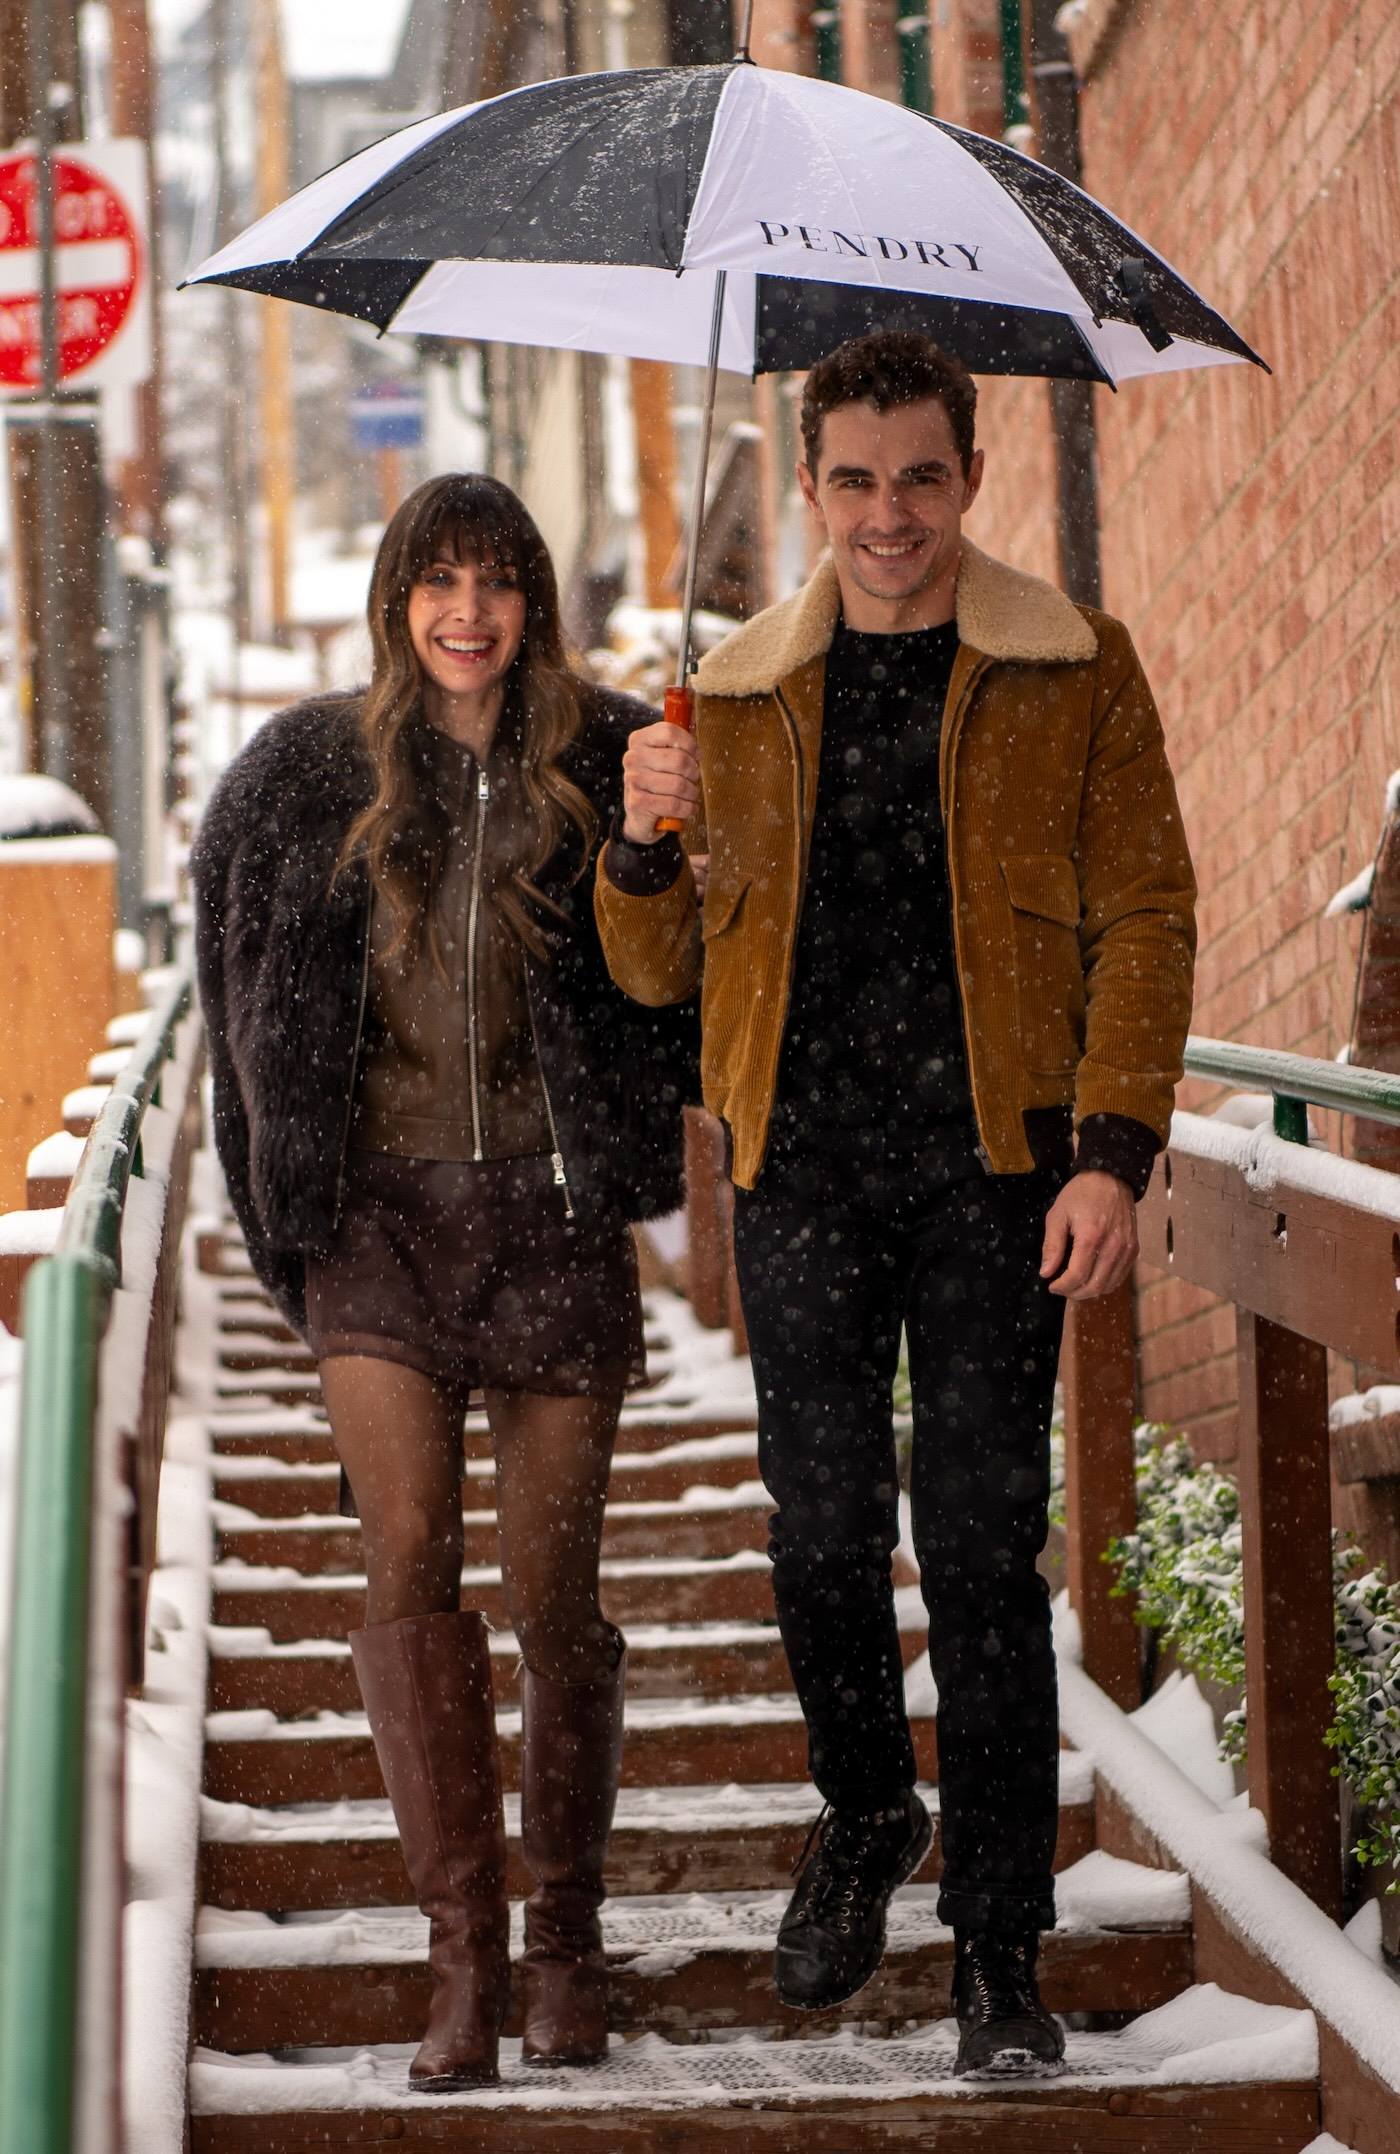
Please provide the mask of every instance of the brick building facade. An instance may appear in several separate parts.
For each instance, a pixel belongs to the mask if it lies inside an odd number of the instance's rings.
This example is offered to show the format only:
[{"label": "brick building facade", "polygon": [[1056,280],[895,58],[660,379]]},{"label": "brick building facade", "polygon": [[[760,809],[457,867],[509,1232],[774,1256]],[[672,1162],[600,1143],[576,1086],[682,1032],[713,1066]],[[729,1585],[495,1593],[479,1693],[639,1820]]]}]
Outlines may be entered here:
[{"label": "brick building facade", "polygon": [[[1400,20],[1387,0],[1246,0],[1226,17],[1207,0],[1076,0],[1059,14],[1079,77],[1084,183],[1218,304],[1274,369],[1221,368],[1096,392],[1104,605],[1131,625],[1162,710],[1202,890],[1197,1032],[1329,1057],[1349,1040],[1359,923],[1322,917],[1329,896],[1373,855],[1389,772],[1400,763]],[[1138,1301],[1144,1410],[1190,1429],[1203,1454],[1233,1455],[1234,1313],[1179,1282],[1144,1274]],[[1057,574],[1053,445],[1046,385],[992,381],[983,388],[982,425],[990,472],[972,527],[979,544],[1041,574]],[[984,102],[988,6],[937,0],[934,68],[937,109],[956,119],[971,76]],[[960,19],[975,39],[960,70],[946,44]],[[1207,1101],[1206,1088],[1186,1086],[1183,1104]]]}]

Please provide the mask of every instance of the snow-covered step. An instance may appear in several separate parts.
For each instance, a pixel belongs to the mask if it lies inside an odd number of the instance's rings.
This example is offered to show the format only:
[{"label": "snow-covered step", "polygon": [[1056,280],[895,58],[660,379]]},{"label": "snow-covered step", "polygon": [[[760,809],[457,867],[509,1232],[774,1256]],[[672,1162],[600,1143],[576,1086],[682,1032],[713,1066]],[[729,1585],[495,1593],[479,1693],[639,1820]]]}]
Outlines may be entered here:
[{"label": "snow-covered step", "polygon": [[[679,1502],[608,1503],[603,1526],[603,1552],[621,1559],[664,1555],[703,1558],[728,1555],[742,1548],[765,1549],[773,1501],[761,1482],[752,1481],[735,1488],[694,1488]],[[218,1556],[261,1565],[287,1564],[306,1575],[328,1572],[357,1573],[363,1563],[359,1520],[316,1512],[297,1518],[260,1518],[240,1505],[222,1501],[214,1506]],[[471,1510],[463,1515],[463,1556],[468,1567],[492,1562],[498,1545],[495,1510]]]},{"label": "snow-covered step", "polygon": [[[649,1697],[769,1693],[790,1688],[790,1676],[779,1633],[771,1622],[688,1625],[633,1625],[629,1630],[628,1696]],[[264,1708],[285,1719],[325,1710],[358,1710],[360,1698],[347,1643],[332,1639],[276,1644],[265,1630],[213,1630],[210,1635],[209,1710]],[[520,1663],[517,1644],[511,1632],[495,1632],[490,1641],[497,1702],[510,1704],[518,1700]],[[920,1611],[902,1638],[906,1666],[924,1648],[926,1633]]]},{"label": "snow-covered step", "polygon": [[[203,1804],[202,1896],[211,1907],[270,1911],[402,1904],[411,1897],[390,1807],[384,1800],[276,1807],[216,1802],[206,1797]],[[786,1891],[821,1801],[809,1783],[731,1785],[621,1790],[609,1858],[608,1891],[614,1895],[709,1891]],[[1077,1863],[1095,1845],[1092,1761],[1067,1751],[1062,1753],[1057,1871]],[[506,1797],[511,1893],[522,1896],[532,1888],[518,1848],[518,1798]],[[915,1881],[932,1882],[941,1872],[941,1848],[936,1829],[935,1842]],[[923,1792],[938,1825],[938,1789],[925,1784]]]},{"label": "snow-covered step", "polygon": [[[614,1458],[609,1487],[610,1501],[677,1501],[694,1487],[734,1487],[757,1478],[757,1440],[754,1431],[682,1440],[653,1451],[619,1450]],[[236,1456],[220,1456],[214,1474],[214,1494],[221,1500],[238,1504],[261,1517],[287,1519],[337,1511],[340,1472],[334,1460],[296,1462],[259,1454],[251,1442]],[[494,1460],[478,1456],[464,1463],[468,1508],[479,1507],[494,1487]]]},{"label": "snow-covered step", "polygon": [[[865,1992],[831,2015],[790,2014],[779,2005],[771,1985],[772,1955],[788,1892],[676,1894],[612,1900],[603,1910],[604,1944],[610,1971],[610,2024],[621,2032],[851,2021],[926,2021],[949,2011],[954,1936],[936,1919],[937,1886],[913,1885],[898,1893],[890,1907],[886,1961]],[[276,1920],[258,1913],[231,1914],[205,1907],[196,1926],[197,2039],[228,2050],[273,2047],[293,2024],[314,2044],[402,2041],[421,2025],[428,1997],[427,1922],[413,1907],[305,1912]],[[1042,1942],[1041,1977],[1046,2003],[1058,2012],[1139,2012],[1161,2005],[1191,1983],[1188,1880],[1095,1852],[1058,1880],[1059,1927]],[[512,1952],[522,1950],[522,1909],[513,1910]]]},{"label": "snow-covered step", "polygon": [[266,1400],[273,1403],[292,1404],[320,1398],[320,1380],[315,1364],[309,1361],[289,1371],[270,1365],[261,1369],[243,1370],[221,1366],[214,1377],[214,1395],[221,1401],[244,1400]]},{"label": "snow-covered step", "polygon": [[[722,1784],[738,1780],[805,1781],[807,1774],[806,1732],[798,1703],[791,1694],[683,1701],[665,1698],[628,1701],[622,1772],[624,1786]],[[262,1804],[324,1802],[381,1796],[384,1790],[366,1718],[362,1712],[325,1713],[311,1720],[281,1721],[269,1712],[211,1713],[206,1720],[205,1791],[216,1798]],[[497,1715],[505,1785],[518,1786],[520,1729],[519,1711],[504,1708]],[[916,1754],[929,1779],[937,1776],[932,1719],[915,1722]]]},{"label": "snow-covered step", "polygon": [[1298,2154],[1318,2132],[1316,2025],[1308,2012],[1261,2004],[1207,1986],[1189,1988],[1118,2033],[1071,2033],[1064,2078],[1016,2085],[978,2085],[953,2078],[956,2032],[946,2021],[882,2040],[848,2030],[795,2043],[744,2030],[686,2047],[653,2034],[612,2044],[606,2061],[588,2072],[546,2074],[523,2066],[516,2040],[505,2043],[499,2089],[432,2099],[407,2092],[408,2045],[337,2050],[304,2048],[277,2059],[197,2050],[190,2076],[193,2154],[302,2154],[310,2146],[339,2152],[401,2138],[406,2144],[516,2154],[694,2154],[714,2147],[766,2154],[855,2154],[855,2149],[936,2149],[941,2154]]},{"label": "snow-covered step", "polygon": [[[711,1560],[659,1557],[602,1562],[602,1604],[607,1614],[625,1629],[638,1622],[770,1621],[773,1611],[769,1561],[763,1552],[753,1549]],[[228,1560],[215,1566],[213,1621],[222,1625],[266,1627],[280,1642],[306,1637],[343,1637],[364,1621],[364,1579],[353,1575],[304,1576],[290,1567],[253,1566]],[[504,1628],[510,1623],[498,1567],[484,1566],[463,1571],[463,1606],[482,1610],[493,1627]]]},{"label": "snow-covered step", "polygon": [[255,1329],[222,1329],[218,1342],[218,1363],[221,1370],[245,1373],[260,1370],[287,1371],[305,1371],[316,1366],[309,1347],[293,1334],[288,1338],[274,1337]]}]

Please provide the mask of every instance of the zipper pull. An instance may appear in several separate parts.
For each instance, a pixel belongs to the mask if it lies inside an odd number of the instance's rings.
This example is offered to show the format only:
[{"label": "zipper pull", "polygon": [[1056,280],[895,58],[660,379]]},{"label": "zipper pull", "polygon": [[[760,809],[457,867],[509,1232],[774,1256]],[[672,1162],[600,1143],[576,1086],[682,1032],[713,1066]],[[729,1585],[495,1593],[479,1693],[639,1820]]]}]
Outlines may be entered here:
[{"label": "zipper pull", "polygon": [[566,1218],[572,1220],[575,1215],[564,1167],[562,1154],[556,1151],[552,1154],[553,1176],[554,1185],[563,1192]]},{"label": "zipper pull", "polygon": [[489,797],[489,782],[487,772],[484,766],[479,766],[477,776],[477,798],[484,806]]}]

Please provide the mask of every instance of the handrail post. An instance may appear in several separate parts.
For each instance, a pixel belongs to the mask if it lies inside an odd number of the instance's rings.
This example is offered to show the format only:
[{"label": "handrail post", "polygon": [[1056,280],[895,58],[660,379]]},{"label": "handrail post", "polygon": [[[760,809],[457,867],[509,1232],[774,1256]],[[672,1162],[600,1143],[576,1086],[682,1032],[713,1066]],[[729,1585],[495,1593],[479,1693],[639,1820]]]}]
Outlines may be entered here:
[{"label": "handrail post", "polygon": [[1249,1789],[1251,1802],[1266,1818],[1273,1862],[1335,1920],[1341,1910],[1341,1847],[1337,1780],[1325,1739],[1334,1714],[1328,1680],[1335,1663],[1335,1622],[1331,1551],[1331,1502],[1326,1348],[1241,1307],[1237,1313],[1239,1420],[1238,1480],[1242,1534]]},{"label": "handrail post", "polygon": [[1066,1573],[1070,1601],[1080,1619],[1084,1671],[1125,1711],[1141,1704],[1139,1641],[1132,1599],[1112,1596],[1113,1576],[1102,1558],[1112,1538],[1132,1532],[1136,1519],[1133,1431],[1135,1399],[1135,1353],[1131,1280],[1107,1297],[1068,1305],[1061,1357],[1065,1428]]},{"label": "handrail post", "polygon": [[1303,1099],[1276,1092],[1273,1099],[1272,1122],[1274,1134],[1282,1140],[1305,1145],[1309,1142],[1307,1104]]},{"label": "handrail post", "polygon": [[25,1357],[18,1512],[26,1532],[17,1534],[0,1857],[0,2144],[7,2154],[69,2154],[73,2102],[81,1894],[80,1849],[84,1769],[91,1491],[97,1358],[109,1287],[105,1266],[62,1254],[35,1265],[25,1286]]}]

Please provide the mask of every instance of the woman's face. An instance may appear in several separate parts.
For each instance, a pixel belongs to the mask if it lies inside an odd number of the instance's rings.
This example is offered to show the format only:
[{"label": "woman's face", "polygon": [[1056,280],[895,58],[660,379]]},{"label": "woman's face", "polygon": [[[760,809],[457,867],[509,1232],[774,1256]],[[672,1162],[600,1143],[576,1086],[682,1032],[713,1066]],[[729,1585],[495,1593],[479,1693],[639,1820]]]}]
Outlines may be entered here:
[{"label": "woman's face", "polygon": [[526,623],[526,600],[518,572],[513,567],[455,560],[444,552],[409,590],[406,619],[412,644],[427,682],[447,697],[477,696],[501,684],[520,650]]}]

